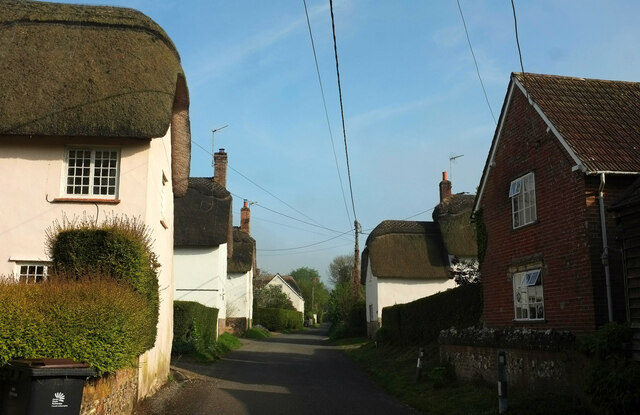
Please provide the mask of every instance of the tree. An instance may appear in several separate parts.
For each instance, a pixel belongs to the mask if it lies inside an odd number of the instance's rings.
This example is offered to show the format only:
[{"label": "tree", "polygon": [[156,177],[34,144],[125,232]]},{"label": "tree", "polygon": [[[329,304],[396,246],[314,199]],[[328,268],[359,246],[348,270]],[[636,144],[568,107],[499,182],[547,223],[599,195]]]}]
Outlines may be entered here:
[{"label": "tree", "polygon": [[457,285],[464,285],[476,283],[480,283],[481,279],[478,260],[466,260],[455,257],[451,260],[451,266],[449,271]]},{"label": "tree", "polygon": [[354,255],[341,255],[335,257],[329,266],[330,281],[336,286],[340,284],[351,282],[352,278],[354,265]]},{"label": "tree", "polygon": [[277,308],[282,309],[295,310],[295,308],[287,295],[283,292],[281,287],[276,285],[277,286],[266,286],[254,289],[254,297],[257,307],[264,308]]},{"label": "tree", "polygon": [[313,314],[321,315],[327,304],[329,294],[327,288],[325,287],[317,270],[307,267],[301,267],[290,272],[290,275],[295,279],[303,297],[305,302],[305,316],[309,317]]}]

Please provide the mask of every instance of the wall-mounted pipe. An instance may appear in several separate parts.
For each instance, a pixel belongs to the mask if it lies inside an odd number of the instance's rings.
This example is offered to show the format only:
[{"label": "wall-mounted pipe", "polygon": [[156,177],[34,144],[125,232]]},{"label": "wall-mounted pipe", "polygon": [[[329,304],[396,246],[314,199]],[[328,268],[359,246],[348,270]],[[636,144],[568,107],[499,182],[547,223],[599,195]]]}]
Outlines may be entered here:
[{"label": "wall-mounted pipe", "polygon": [[600,185],[598,194],[600,213],[601,230],[603,247],[603,251],[601,257],[605,272],[606,292],[607,298],[608,314],[609,322],[613,321],[613,312],[611,288],[610,277],[609,257],[608,252],[607,229],[606,224],[603,192],[605,184],[605,173],[600,173]]}]

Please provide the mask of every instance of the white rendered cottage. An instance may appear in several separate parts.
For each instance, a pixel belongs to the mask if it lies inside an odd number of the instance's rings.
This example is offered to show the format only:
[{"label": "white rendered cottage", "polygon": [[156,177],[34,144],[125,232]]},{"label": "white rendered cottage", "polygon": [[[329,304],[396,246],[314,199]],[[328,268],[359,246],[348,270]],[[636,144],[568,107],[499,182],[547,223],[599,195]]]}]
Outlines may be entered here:
[{"label": "white rendered cottage", "polygon": [[[227,259],[231,257],[233,245],[232,234],[232,195],[225,189],[226,178],[217,168],[215,178],[188,178],[189,184],[186,195],[174,199],[175,225],[174,255],[175,271],[175,300],[198,302],[206,306],[218,309],[218,319],[217,336],[224,331],[226,315],[226,299]],[[226,153],[222,150],[215,154],[216,166],[226,165]]]},{"label": "white rendered cottage", "polygon": [[138,373],[138,398],[151,394],[167,380],[172,340],[173,266],[173,196],[186,192],[190,158],[189,103],[187,86],[176,48],[162,28],[142,13],[129,9],[34,2],[0,2],[0,91],[0,175],[3,181],[3,196],[0,201],[0,275],[28,281],[45,279],[49,261],[45,249],[45,230],[56,220],[86,215],[101,220],[108,215],[139,217],[151,230],[155,241],[153,248],[159,259],[160,313],[155,346],[140,357]]},{"label": "white rendered cottage", "polygon": [[227,271],[227,307],[226,326],[232,328],[234,332],[240,333],[251,327],[251,323],[253,311],[253,279],[256,266],[256,242],[250,235],[250,210],[246,200],[241,211],[241,227],[233,227],[233,256],[228,260]]},{"label": "white rendered cottage", "polygon": [[470,214],[474,196],[463,194],[451,195],[451,183],[443,172],[443,179],[440,185],[440,202],[434,209],[433,222],[386,220],[380,223],[369,235],[362,255],[361,282],[365,286],[366,296],[366,316],[368,336],[372,337],[382,324],[382,309],[386,307],[410,302],[455,287],[456,283],[451,277],[449,270],[451,259],[474,260],[477,256],[475,229],[470,222]]}]

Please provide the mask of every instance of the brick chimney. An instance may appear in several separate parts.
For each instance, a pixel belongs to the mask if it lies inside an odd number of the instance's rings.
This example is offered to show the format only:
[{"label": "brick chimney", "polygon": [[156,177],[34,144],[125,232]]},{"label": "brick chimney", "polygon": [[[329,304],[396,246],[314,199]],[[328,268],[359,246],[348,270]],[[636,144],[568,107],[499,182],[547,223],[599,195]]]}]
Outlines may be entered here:
[{"label": "brick chimney", "polygon": [[440,199],[440,203],[441,203],[452,196],[452,186],[451,182],[447,179],[447,173],[446,171],[442,173],[442,180],[439,185]]},{"label": "brick chimney", "polygon": [[222,147],[218,152],[214,154],[214,176],[213,180],[222,186],[226,188],[227,163],[227,155]]},{"label": "brick chimney", "polygon": [[250,234],[250,209],[248,205],[248,202],[245,198],[244,202],[244,206],[241,209],[241,213],[240,230],[245,233]]}]

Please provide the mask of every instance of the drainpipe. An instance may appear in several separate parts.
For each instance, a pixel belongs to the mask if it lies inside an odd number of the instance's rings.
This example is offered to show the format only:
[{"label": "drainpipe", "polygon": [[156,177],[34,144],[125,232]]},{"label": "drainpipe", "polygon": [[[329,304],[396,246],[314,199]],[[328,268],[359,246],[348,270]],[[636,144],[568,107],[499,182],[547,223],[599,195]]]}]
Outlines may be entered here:
[{"label": "drainpipe", "polygon": [[602,256],[601,257],[605,272],[606,289],[608,312],[609,321],[613,322],[613,313],[611,289],[609,261],[608,252],[607,231],[605,217],[604,201],[603,192],[605,184],[605,173],[600,173],[600,185],[598,194],[600,213],[601,228],[603,248]]}]

